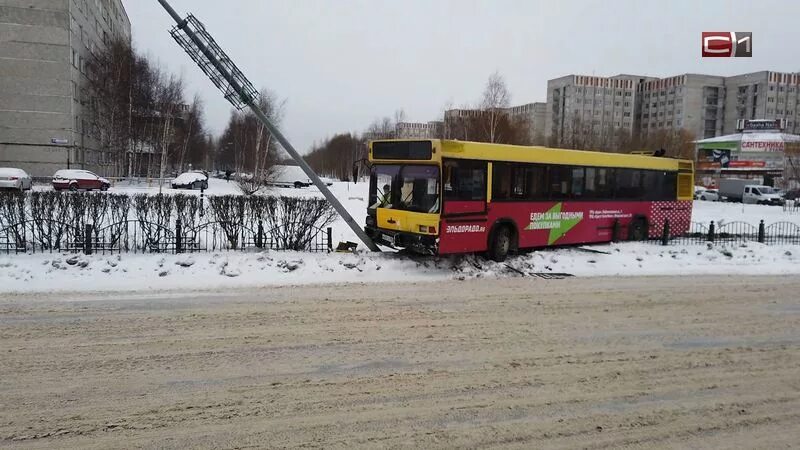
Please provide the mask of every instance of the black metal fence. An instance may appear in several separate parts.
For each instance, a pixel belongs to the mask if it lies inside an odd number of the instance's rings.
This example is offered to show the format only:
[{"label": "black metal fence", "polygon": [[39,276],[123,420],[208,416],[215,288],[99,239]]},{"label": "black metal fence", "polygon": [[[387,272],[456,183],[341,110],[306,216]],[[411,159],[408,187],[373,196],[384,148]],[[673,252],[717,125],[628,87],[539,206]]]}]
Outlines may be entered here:
[{"label": "black metal fence", "polygon": [[755,242],[770,245],[800,245],[800,225],[790,222],[779,222],[768,225],[762,220],[756,225],[740,221],[719,223],[714,221],[707,223],[692,222],[689,232],[676,236],[669,233],[669,222],[665,222],[664,228],[661,239],[650,241],[661,245],[682,244],[728,243]]},{"label": "black metal fence", "polygon": [[127,196],[104,194],[68,194],[30,193],[0,195],[0,254],[55,252],[81,252],[86,254],[141,253],[184,253],[214,251],[285,250],[316,252],[328,252],[333,250],[331,224],[336,215],[328,202],[320,199],[302,199],[286,197],[252,197],[230,196],[209,198],[207,207],[195,197],[175,196]]}]

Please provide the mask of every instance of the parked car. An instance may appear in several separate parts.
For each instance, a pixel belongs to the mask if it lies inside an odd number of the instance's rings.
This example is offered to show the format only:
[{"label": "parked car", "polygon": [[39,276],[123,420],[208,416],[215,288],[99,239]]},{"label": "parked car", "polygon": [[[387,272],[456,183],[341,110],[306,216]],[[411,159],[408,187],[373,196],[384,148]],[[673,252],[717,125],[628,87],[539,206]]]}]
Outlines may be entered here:
[{"label": "parked car", "polygon": [[15,168],[0,168],[0,189],[10,189],[22,191],[32,189],[32,179],[24,170]]},{"label": "parked car", "polygon": [[171,185],[173,189],[208,189],[208,176],[202,172],[185,172],[172,180]]},{"label": "parked car", "polygon": [[58,171],[53,175],[52,184],[56,191],[68,190],[72,191],[85,190],[89,191],[96,190],[107,191],[111,186],[110,181],[91,172],[86,170],[68,169]]},{"label": "parked car", "polygon": [[695,186],[694,189],[694,193],[693,198],[696,200],[698,200],[700,196],[700,194],[706,190],[706,188],[702,186]]},{"label": "parked car", "polygon": [[715,189],[707,189],[709,190],[702,191],[699,195],[699,200],[708,201],[718,201],[720,200],[719,191]]},{"label": "parked car", "polygon": [[775,194],[773,188],[761,185],[747,185],[744,190],[743,199],[743,203],[748,204],[773,205],[782,205],[785,203],[785,199]]},{"label": "parked car", "polygon": [[797,201],[800,197],[800,189],[795,189],[787,191],[783,194],[783,198],[786,200],[790,200]]}]

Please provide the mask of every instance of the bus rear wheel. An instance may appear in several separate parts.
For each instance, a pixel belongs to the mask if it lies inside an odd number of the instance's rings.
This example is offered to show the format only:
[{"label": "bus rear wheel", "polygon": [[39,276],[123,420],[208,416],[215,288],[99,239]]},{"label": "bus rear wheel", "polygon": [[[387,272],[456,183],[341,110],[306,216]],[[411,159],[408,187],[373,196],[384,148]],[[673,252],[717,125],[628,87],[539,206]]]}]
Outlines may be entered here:
[{"label": "bus rear wheel", "polygon": [[512,242],[511,233],[508,227],[504,226],[500,226],[493,234],[489,246],[488,256],[493,260],[497,262],[503,262],[506,260],[511,249]]},{"label": "bus rear wheel", "polygon": [[638,218],[633,221],[630,226],[629,231],[629,241],[645,241],[648,237],[648,228],[646,220],[643,218]]}]

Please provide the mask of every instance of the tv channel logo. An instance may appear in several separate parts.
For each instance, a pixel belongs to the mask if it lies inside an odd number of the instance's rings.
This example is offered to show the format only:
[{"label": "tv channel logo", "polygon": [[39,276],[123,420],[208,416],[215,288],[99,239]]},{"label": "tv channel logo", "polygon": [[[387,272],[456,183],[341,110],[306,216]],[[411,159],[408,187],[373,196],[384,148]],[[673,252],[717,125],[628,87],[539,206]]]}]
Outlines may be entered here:
[{"label": "tv channel logo", "polygon": [[702,57],[752,57],[752,32],[702,32]]}]

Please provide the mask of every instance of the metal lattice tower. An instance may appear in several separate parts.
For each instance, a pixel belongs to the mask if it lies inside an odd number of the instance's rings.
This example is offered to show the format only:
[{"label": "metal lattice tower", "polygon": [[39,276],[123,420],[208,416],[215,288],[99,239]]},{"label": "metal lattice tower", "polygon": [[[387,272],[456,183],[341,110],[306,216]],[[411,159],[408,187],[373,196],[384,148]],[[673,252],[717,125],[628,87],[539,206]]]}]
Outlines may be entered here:
[{"label": "metal lattice tower", "polygon": [[249,108],[296,162],[354,232],[369,249],[376,252],[380,250],[329,189],[280,131],[269,119],[258,105],[259,94],[252,84],[221,48],[199,20],[190,14],[183,20],[166,0],[157,0],[175,21],[177,25],[169,32],[173,38],[209,78],[222,92],[225,98],[237,109]]},{"label": "metal lattice tower", "polygon": [[[257,103],[259,93],[252,84],[219,46],[200,21],[190,13],[182,24],[177,25],[170,31],[171,35],[215,85],[223,92],[225,98],[235,107],[239,110],[246,108],[250,103]],[[210,52],[223,68],[233,79],[240,88],[239,90],[235,89],[233,84],[229,82],[224,73],[212,62],[212,58],[206,55],[203,48]],[[189,37],[188,29],[201,41],[202,46]]]}]

